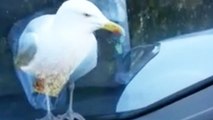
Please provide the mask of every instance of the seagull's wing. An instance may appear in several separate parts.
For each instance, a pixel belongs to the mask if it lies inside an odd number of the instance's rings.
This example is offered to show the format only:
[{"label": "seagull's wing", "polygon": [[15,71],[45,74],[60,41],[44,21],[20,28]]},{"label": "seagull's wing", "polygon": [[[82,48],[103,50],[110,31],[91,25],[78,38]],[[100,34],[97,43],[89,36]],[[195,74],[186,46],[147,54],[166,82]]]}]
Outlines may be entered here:
[{"label": "seagull's wing", "polygon": [[28,65],[33,58],[36,53],[37,49],[35,41],[38,37],[36,33],[32,32],[26,32],[28,31],[24,32],[25,34],[24,33],[22,37],[21,35],[18,45],[17,56],[16,54],[14,61],[15,59],[15,64],[18,66],[24,66]]},{"label": "seagull's wing", "polygon": [[26,27],[18,40],[18,45],[15,56],[15,62],[16,66],[27,66],[34,57],[35,53],[36,55],[37,49],[36,44],[39,39],[40,39],[39,36],[40,31],[41,31],[49,26],[52,21],[54,17],[53,15],[44,15],[30,21]]}]

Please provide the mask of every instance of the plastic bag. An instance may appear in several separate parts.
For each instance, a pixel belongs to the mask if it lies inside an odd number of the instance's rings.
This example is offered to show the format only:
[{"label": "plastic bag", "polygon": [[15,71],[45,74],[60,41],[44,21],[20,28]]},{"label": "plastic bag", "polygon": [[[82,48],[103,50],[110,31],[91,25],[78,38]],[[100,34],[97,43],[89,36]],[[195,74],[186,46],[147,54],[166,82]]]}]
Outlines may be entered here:
[{"label": "plastic bag", "polygon": [[[104,32],[100,32],[96,33],[98,41],[100,46],[112,46],[110,47],[104,47],[106,48],[99,47],[99,61],[97,66],[92,72],[88,74],[76,83],[76,89],[74,94],[76,94],[74,99],[78,99],[74,103],[74,109],[80,113],[83,113],[83,115],[106,114],[111,113],[114,111],[118,97],[120,97],[116,94],[120,93],[120,83],[126,83],[116,77],[117,73],[122,72],[122,65],[120,62],[130,49],[128,29],[128,25],[126,9],[126,5],[124,0],[104,0],[106,1],[92,0],[101,10],[108,18],[119,23],[125,28],[126,36],[118,38],[117,36],[110,35],[109,39],[117,39],[117,43],[103,42],[99,42],[110,34]],[[32,85],[35,78],[32,76],[24,72],[19,69],[16,69],[17,76],[21,83],[25,93],[28,101],[34,108],[39,110],[46,109],[46,100],[45,95],[33,94],[33,90]],[[14,56],[16,55],[17,51],[18,43],[18,39],[23,31],[26,25],[34,18],[40,16],[46,12],[44,11],[40,12],[37,12],[33,15],[21,20],[14,25],[9,35],[11,48]],[[66,85],[57,99],[53,98],[51,101],[51,109],[59,112],[65,110],[69,102],[68,97],[68,91]],[[94,103],[94,99],[96,101],[97,107],[94,107],[93,110],[87,110],[91,107],[88,107],[90,103]],[[108,101],[108,107],[109,107],[108,111],[104,110],[102,104],[106,101]],[[109,91],[105,92],[111,88],[118,88],[118,92],[112,92],[108,95]],[[107,51],[112,51],[108,55],[104,56],[103,54]],[[94,93],[94,90],[98,90],[100,93]],[[118,42],[118,44],[122,43],[120,46],[116,46]],[[120,52],[115,52],[118,48]],[[114,98],[109,101],[108,98]],[[84,99],[84,101],[78,100],[80,99]],[[37,111],[33,111],[34,113]]]}]

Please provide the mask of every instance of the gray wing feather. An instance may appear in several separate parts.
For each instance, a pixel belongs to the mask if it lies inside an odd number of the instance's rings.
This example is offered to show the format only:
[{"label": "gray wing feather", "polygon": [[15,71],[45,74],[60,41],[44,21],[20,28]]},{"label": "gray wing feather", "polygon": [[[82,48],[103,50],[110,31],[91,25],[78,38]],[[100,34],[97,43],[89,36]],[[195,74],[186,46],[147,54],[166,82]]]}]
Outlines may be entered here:
[{"label": "gray wing feather", "polygon": [[29,33],[23,32],[26,33],[22,36],[20,38],[18,46],[18,50],[17,50],[18,52],[16,56],[15,57],[15,62],[16,66],[27,66],[34,57],[34,56],[36,53],[37,49],[35,41],[37,37],[37,35],[33,32],[27,32]]}]

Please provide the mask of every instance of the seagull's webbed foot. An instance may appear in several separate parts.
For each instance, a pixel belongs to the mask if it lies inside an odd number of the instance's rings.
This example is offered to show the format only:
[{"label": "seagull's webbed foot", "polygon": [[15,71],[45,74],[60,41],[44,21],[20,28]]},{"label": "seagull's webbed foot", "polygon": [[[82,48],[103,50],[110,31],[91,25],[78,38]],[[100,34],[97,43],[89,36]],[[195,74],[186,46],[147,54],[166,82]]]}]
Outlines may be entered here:
[{"label": "seagull's webbed foot", "polygon": [[61,120],[59,119],[51,113],[50,113],[48,114],[42,118],[36,119],[37,120]]},{"label": "seagull's webbed foot", "polygon": [[67,112],[61,115],[59,115],[57,116],[58,120],[85,120],[85,118],[81,115],[79,113],[73,112],[72,106],[73,104],[73,96],[74,88],[74,84],[72,81],[69,86],[70,92],[70,101],[69,106]]},{"label": "seagull's webbed foot", "polygon": [[69,112],[64,113],[66,114],[58,115],[57,117],[58,119],[56,120],[85,120],[85,118],[81,115],[79,113],[71,112],[67,111]]}]

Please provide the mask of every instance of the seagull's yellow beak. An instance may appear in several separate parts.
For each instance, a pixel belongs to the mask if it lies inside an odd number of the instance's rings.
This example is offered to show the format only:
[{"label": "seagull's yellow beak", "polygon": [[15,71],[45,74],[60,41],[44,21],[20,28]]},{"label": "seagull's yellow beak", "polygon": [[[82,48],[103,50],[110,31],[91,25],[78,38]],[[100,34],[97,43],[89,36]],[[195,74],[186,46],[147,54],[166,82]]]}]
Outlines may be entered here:
[{"label": "seagull's yellow beak", "polygon": [[110,22],[105,23],[103,27],[101,28],[109,31],[110,31],[116,34],[118,34],[125,35],[125,31],[124,31],[123,27],[122,27],[119,25],[113,22],[109,21]]}]

